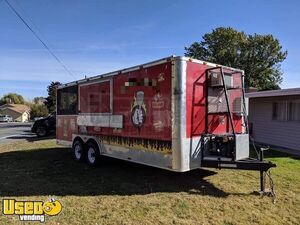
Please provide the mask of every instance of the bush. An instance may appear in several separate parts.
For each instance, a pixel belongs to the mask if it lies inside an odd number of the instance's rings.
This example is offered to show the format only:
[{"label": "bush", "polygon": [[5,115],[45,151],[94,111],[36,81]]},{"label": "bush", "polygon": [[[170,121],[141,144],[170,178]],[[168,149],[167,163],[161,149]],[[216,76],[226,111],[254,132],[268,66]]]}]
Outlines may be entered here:
[{"label": "bush", "polygon": [[36,104],[31,104],[30,109],[31,107],[30,117],[32,118],[39,117],[43,117],[48,116],[49,113],[47,108],[46,105]]}]

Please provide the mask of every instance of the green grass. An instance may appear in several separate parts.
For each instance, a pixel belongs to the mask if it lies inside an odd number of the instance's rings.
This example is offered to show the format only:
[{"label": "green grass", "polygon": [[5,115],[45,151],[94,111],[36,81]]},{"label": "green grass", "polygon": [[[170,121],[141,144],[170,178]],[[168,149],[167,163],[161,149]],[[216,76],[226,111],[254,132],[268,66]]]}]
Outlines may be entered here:
[{"label": "green grass", "polygon": [[[174,173],[154,168],[107,158],[103,159],[102,164],[96,168],[91,168],[82,163],[77,163],[73,161],[70,150],[56,145],[54,140],[43,140],[31,142],[17,142],[0,146],[0,198],[8,197],[20,200],[47,200],[48,196],[57,196],[63,206],[62,212],[57,216],[46,218],[46,224],[145,224],[217,224],[226,225],[249,224],[299,224],[300,218],[300,160],[284,154],[273,152],[266,154],[267,158],[277,164],[277,168],[272,169],[277,197],[277,203],[273,205],[270,197],[261,198],[252,192],[259,189],[259,173],[251,171],[223,170],[206,169],[192,171],[185,173]],[[0,224],[25,224],[19,221],[17,216],[6,216],[0,215]]]}]

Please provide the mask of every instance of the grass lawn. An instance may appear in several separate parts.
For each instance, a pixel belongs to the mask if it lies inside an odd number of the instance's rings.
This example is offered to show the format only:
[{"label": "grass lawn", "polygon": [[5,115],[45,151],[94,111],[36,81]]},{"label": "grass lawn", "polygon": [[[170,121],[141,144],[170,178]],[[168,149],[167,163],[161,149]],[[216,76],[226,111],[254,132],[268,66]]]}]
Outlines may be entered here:
[{"label": "grass lawn", "polygon": [[[22,141],[4,145],[0,145],[0,198],[8,197],[20,200],[47,200],[49,195],[56,196],[63,206],[63,210],[58,216],[46,217],[46,224],[136,224],[219,224],[223,225],[246,224],[300,224],[300,160],[281,154],[269,154],[268,158],[277,164],[277,168],[272,169],[272,173],[275,184],[275,190],[277,194],[277,203],[273,205],[270,197],[261,198],[252,192],[259,190],[259,172],[247,171],[206,169],[193,171],[181,174],[117,160],[105,158],[100,166],[96,168],[91,168],[82,163],[74,162],[69,149],[57,146],[54,140],[43,140],[31,142]],[[0,224],[25,224],[19,221],[17,216],[6,216],[0,215]]]}]

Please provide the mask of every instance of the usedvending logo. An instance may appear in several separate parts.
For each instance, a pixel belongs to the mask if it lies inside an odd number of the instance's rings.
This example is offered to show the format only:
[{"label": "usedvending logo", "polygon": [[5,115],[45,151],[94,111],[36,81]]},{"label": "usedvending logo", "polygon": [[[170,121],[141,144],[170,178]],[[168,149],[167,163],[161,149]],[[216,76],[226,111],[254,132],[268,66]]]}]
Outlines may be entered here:
[{"label": "usedvending logo", "polygon": [[144,101],[144,92],[142,91],[137,91],[134,97],[134,101],[131,108],[131,116],[132,122],[134,126],[140,129],[144,123],[146,118],[146,107]]},{"label": "usedvending logo", "polygon": [[18,201],[14,199],[3,199],[2,202],[2,214],[8,216],[15,215],[19,216],[20,221],[34,221],[45,222],[45,216],[55,216],[59,214],[60,213],[62,209],[62,205],[58,200],[54,200],[52,197],[49,201]]}]

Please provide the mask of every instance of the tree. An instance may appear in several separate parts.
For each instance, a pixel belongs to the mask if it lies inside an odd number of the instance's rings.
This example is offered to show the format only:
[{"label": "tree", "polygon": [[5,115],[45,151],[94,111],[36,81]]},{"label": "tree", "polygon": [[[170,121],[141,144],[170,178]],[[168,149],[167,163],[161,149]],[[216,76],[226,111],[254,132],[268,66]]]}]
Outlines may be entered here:
[{"label": "tree", "polygon": [[33,99],[33,103],[36,104],[44,104],[45,100],[45,98],[43,97],[36,97]]},{"label": "tree", "polygon": [[48,93],[48,97],[46,98],[45,105],[47,106],[49,113],[51,113],[55,111],[56,109],[56,90],[57,86],[61,85],[61,83],[56,81],[57,82],[52,81],[50,85],[47,88]]},{"label": "tree", "polygon": [[5,95],[0,99],[0,105],[7,104],[24,104],[24,99],[21,95],[14,93],[9,93]]},{"label": "tree", "polygon": [[38,104],[31,104],[30,107],[30,116],[31,118],[40,117],[44,117],[48,115],[49,113],[48,109],[46,105]]},{"label": "tree", "polygon": [[240,32],[232,28],[218,27],[210,33],[204,34],[202,38],[203,40],[199,42],[195,42],[190,46],[185,48],[186,52],[185,55],[191,57],[224,65],[231,67],[242,69],[245,71],[245,82],[247,87],[255,87],[259,90],[264,90],[279,89],[279,85],[282,81],[282,73],[280,65],[287,57],[287,51],[283,51],[278,39],[275,38],[271,35],[262,35],[256,34],[252,35],[248,35],[244,32]]}]

